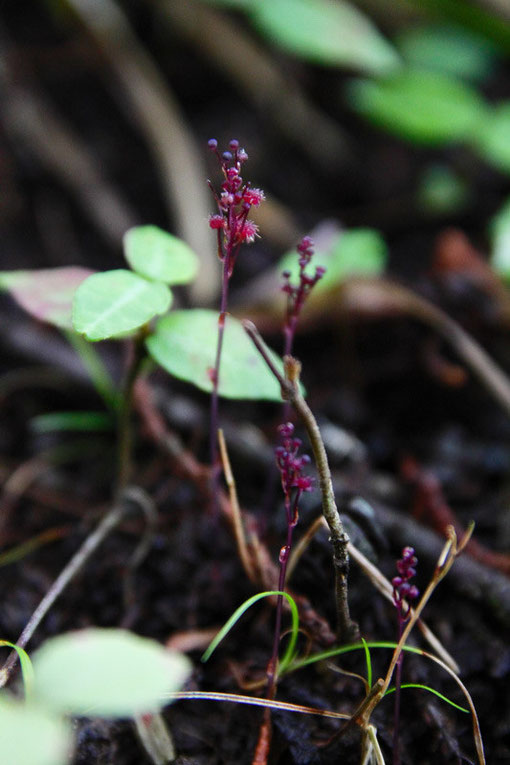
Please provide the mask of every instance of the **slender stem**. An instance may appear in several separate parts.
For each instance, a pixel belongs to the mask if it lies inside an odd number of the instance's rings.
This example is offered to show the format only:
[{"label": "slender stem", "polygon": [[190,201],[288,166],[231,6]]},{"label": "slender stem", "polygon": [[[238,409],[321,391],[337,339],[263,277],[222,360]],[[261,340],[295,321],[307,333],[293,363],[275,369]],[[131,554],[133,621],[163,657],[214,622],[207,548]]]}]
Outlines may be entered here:
[{"label": "slender stem", "polygon": [[[400,745],[399,734],[401,689],[402,669],[404,654],[403,651],[399,657],[396,665],[395,676],[395,693],[394,716],[393,745],[393,765],[400,765]],[[399,624],[398,629],[398,641],[401,638],[403,630],[403,619],[399,610],[398,617]]]},{"label": "slender stem", "polygon": [[119,396],[111,377],[94,345],[85,339],[79,334],[73,331],[65,331],[64,333],[68,341],[78,354],[91,379],[94,386],[108,408],[113,410],[117,410],[119,406]]},{"label": "slender stem", "polygon": [[[297,316],[291,315],[286,321],[283,332],[284,334],[284,357],[292,354],[294,340],[297,323]],[[285,400],[283,407],[283,421],[285,422],[289,420],[291,405],[290,400]]]},{"label": "slender stem", "polygon": [[227,307],[228,303],[228,292],[229,282],[227,257],[223,259],[223,267],[222,288],[220,312],[218,319],[218,331],[215,363],[212,375],[212,382],[213,388],[211,396],[211,425],[210,442],[211,460],[213,467],[216,463],[218,454],[217,440],[218,420],[218,403],[219,373],[220,367]]},{"label": "slender stem", "polygon": [[230,274],[229,272],[231,259],[227,254],[223,259],[223,266],[222,289],[220,311],[218,319],[218,330],[216,354],[214,368],[212,374],[212,382],[213,388],[211,396],[210,423],[210,445],[211,475],[213,508],[216,515],[218,500],[218,494],[220,465],[218,451],[219,399],[219,377],[227,308],[228,304],[228,293]]},{"label": "slender stem", "polygon": [[145,342],[149,329],[146,324],[139,331],[133,342],[132,356],[126,373],[118,415],[117,434],[117,464],[116,497],[128,484],[131,468],[132,437],[131,418],[133,403],[134,387],[142,365],[146,357]]},{"label": "slender stem", "polygon": [[338,624],[337,631],[339,639],[342,643],[355,642],[359,637],[358,627],[349,614],[347,582],[349,560],[347,548],[349,537],[345,531],[337,508],[327,456],[318,425],[312,412],[308,406],[300,391],[299,380],[301,364],[289,355],[284,359],[285,369],[285,377],[283,377],[270,358],[265,344],[253,323],[245,320],[243,326],[266,363],[280,384],[283,398],[291,403],[305,425],[312,448],[318,473],[322,499],[322,510],[330,531],[330,539],[333,549],[333,559],[335,574],[336,606]]},{"label": "slender stem", "polygon": [[[275,627],[272,654],[268,667],[267,676],[267,692],[266,697],[273,700],[276,690],[276,672],[278,656],[278,651],[281,634],[281,628],[283,605],[283,597],[280,593],[277,598]],[[291,512],[289,498],[286,498],[287,530],[287,534],[286,545],[281,549],[280,556],[280,565],[278,587],[279,592],[283,592],[285,587],[286,573],[287,565],[292,546],[292,541],[294,525],[290,522]],[[299,492],[294,501],[295,508],[299,499]]]}]

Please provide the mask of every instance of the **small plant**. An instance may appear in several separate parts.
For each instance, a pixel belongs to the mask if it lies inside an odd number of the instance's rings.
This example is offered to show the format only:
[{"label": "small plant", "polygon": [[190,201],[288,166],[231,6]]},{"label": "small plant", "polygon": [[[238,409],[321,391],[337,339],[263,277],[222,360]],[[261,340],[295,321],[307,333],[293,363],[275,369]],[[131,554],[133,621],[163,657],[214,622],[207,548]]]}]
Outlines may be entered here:
[{"label": "small plant", "polygon": [[284,281],[282,290],[287,296],[287,304],[284,325],[284,356],[291,355],[298,319],[311,290],[324,275],[326,271],[325,266],[316,266],[314,275],[307,274],[306,269],[311,261],[314,254],[314,243],[310,236],[305,236],[297,246],[299,271],[298,283],[294,285],[291,281],[291,271],[285,270],[282,274]]},{"label": "small plant", "polygon": [[[397,612],[398,624],[398,641],[401,637],[405,626],[410,616],[411,610],[410,603],[418,598],[419,594],[418,588],[409,582],[416,574],[417,559],[413,547],[405,547],[402,551],[402,558],[397,561],[397,567],[398,575],[392,579],[393,593],[393,601]],[[399,765],[400,761],[399,740],[400,698],[403,656],[402,652],[397,663],[395,673],[395,703],[393,749],[393,765]]]},{"label": "small plant", "polygon": [[[292,423],[287,423],[279,426],[278,430],[282,444],[275,449],[275,454],[277,467],[280,472],[287,526],[287,534],[286,543],[281,548],[279,555],[279,575],[278,590],[283,593],[285,586],[287,565],[292,548],[293,531],[298,522],[299,514],[299,503],[303,493],[313,491],[314,478],[304,474],[303,470],[310,462],[310,457],[305,454],[298,455],[302,444],[301,439],[294,437],[294,427]],[[276,621],[272,655],[268,668],[268,687],[267,694],[268,698],[273,698],[276,684],[278,647],[280,639],[283,597],[279,594],[276,609]]]},{"label": "small plant", "polygon": [[[300,384],[301,364],[291,356],[298,320],[309,296],[339,281],[352,266],[366,273],[380,273],[386,250],[380,236],[371,231],[343,232],[339,248],[360,237],[370,244],[362,269],[356,256],[342,260],[331,254],[329,272],[318,258],[313,273],[309,270],[315,254],[311,237],[304,237],[298,246],[298,263],[283,272],[286,299],[284,363],[264,345],[253,324],[243,324],[255,347],[246,336],[242,324],[228,316],[229,287],[241,246],[253,242],[259,231],[247,215],[264,200],[264,193],[243,180],[241,172],[248,155],[235,139],[221,155],[214,139],[208,145],[218,160],[223,178],[220,191],[211,186],[218,210],[208,221],[216,235],[218,256],[223,268],[220,312],[190,309],[169,312],[173,300],[172,287],[191,282],[199,266],[197,256],[180,240],[152,226],[140,226],[126,233],[123,250],[130,269],[117,269],[100,274],[74,269],[67,273],[45,272],[44,283],[53,290],[50,300],[43,301],[36,285],[41,273],[13,272],[0,275],[0,281],[30,313],[65,330],[94,374],[96,384],[118,421],[119,454],[115,496],[116,503],[62,572],[26,627],[16,649],[27,677],[27,657],[23,649],[40,622],[74,574],[105,537],[125,517],[131,476],[131,414],[135,385],[151,358],[172,374],[211,393],[211,451],[213,486],[215,493],[219,465],[216,445],[219,395],[285,401],[285,415],[293,406],[306,428],[315,459],[324,517],[329,528],[335,579],[338,646],[328,652],[299,658],[296,651],[299,623],[297,602],[286,590],[286,577],[303,493],[312,491],[314,479],[304,473],[311,458],[300,452],[302,444],[287,416],[278,430],[281,442],[274,451],[283,493],[287,527],[286,540],[279,553],[278,589],[271,583],[240,606],[218,634],[203,658],[208,658],[223,637],[251,605],[266,597],[277,598],[272,652],[266,670],[266,716],[260,733],[255,762],[267,761],[271,735],[270,708],[279,706],[275,700],[277,684],[287,672],[353,650],[364,650],[366,663],[365,697],[352,715],[332,712],[328,715],[361,726],[363,737],[363,763],[384,763],[370,715],[382,699],[395,691],[394,765],[400,765],[399,723],[401,688],[418,687],[443,696],[427,686],[402,685],[402,664],[407,638],[436,585],[446,574],[467,540],[459,545],[452,529],[431,581],[414,612],[409,604],[419,596],[412,582],[417,561],[412,548],[404,548],[393,582],[393,601],[399,618],[397,643],[359,642],[358,626],[350,617],[347,588],[350,542],[339,515],[325,448],[317,423],[302,394]],[[159,712],[163,698],[176,698],[191,666],[180,654],[169,655],[160,645],[118,630],[89,630],[52,639],[34,656],[34,681],[26,687],[30,702],[20,706],[7,701],[4,709],[6,745],[39,715],[43,732],[36,734],[26,765],[64,765],[70,756],[68,715],[126,716],[141,719],[140,736],[148,736],[146,720]],[[121,340],[131,344],[131,358],[120,391],[108,378],[86,341]],[[370,648],[393,648],[393,654],[385,677],[373,683]],[[283,656],[279,661],[284,599],[291,609],[292,625]],[[467,693],[473,717],[479,762],[484,760],[475,711]],[[319,710],[281,704],[280,708],[323,713]],[[2,680],[5,685],[14,662],[7,660]],[[55,736],[54,749],[45,736]],[[222,694],[205,694],[201,697],[220,698]],[[281,7],[299,7],[285,0]],[[197,691],[187,697],[200,698]]]},{"label": "small plant", "polygon": [[241,174],[242,166],[248,159],[246,151],[240,147],[238,140],[234,139],[229,144],[229,150],[220,155],[215,138],[209,141],[209,149],[214,152],[218,160],[224,178],[219,194],[209,182],[218,208],[218,213],[211,216],[209,222],[210,227],[217,232],[217,255],[222,264],[222,280],[220,312],[218,319],[218,331],[214,366],[208,370],[212,384],[210,438],[211,460],[213,472],[213,492],[216,493],[219,466],[217,441],[219,381],[228,302],[229,285],[241,245],[253,242],[258,233],[258,226],[247,217],[252,207],[258,207],[264,199],[264,194],[260,189],[252,188],[249,183],[244,181]]}]

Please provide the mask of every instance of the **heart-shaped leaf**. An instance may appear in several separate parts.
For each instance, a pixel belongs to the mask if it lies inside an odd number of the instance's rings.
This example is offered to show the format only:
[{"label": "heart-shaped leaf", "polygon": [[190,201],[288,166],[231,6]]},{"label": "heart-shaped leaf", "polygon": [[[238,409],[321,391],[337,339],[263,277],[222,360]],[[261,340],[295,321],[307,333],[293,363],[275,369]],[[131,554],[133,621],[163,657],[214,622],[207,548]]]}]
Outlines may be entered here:
[{"label": "heart-shaped leaf", "polygon": [[156,711],[162,706],[165,695],[180,689],[191,671],[191,665],[188,659],[181,654],[167,650],[157,642],[136,635],[125,630],[93,628],[58,636],[47,641],[36,653],[33,658],[35,678],[34,699],[48,708],[67,714],[109,717],[126,717]]},{"label": "heart-shaped leaf", "polygon": [[183,240],[153,225],[145,225],[130,229],[124,236],[124,248],[126,260],[135,271],[146,278],[171,284],[183,284],[191,282],[197,274],[199,263],[196,254]]},{"label": "heart-shaped leaf", "polygon": [[72,741],[70,726],[62,719],[34,706],[12,701],[2,698],[0,702],[0,725],[1,761],[3,765],[66,765],[69,761],[71,751]]},{"label": "heart-shaped leaf", "polygon": [[358,80],[350,83],[347,92],[348,99],[354,108],[374,123],[402,137],[418,143],[433,145],[458,141],[470,140],[478,125],[483,124],[488,109],[476,91],[465,83],[444,74],[422,70],[407,70],[383,80]]},{"label": "heart-shaped leaf", "polygon": [[[218,332],[218,313],[211,310],[197,309],[172,312],[157,323],[154,334],[145,341],[152,357],[172,375],[187,381],[208,392],[212,391],[211,373],[215,360]],[[239,399],[260,399],[281,401],[280,387],[246,334],[240,322],[227,315],[226,319],[219,380],[219,394],[225,397]],[[282,361],[274,354],[272,358],[279,370],[283,372]]]},{"label": "heart-shaped leaf", "polygon": [[254,23],[264,36],[288,51],[309,61],[330,66],[345,66],[381,75],[399,67],[400,59],[394,48],[378,31],[366,15],[351,4],[337,0],[256,0],[248,10]]},{"label": "heart-shaped leaf", "polygon": [[88,269],[79,267],[64,267],[62,268],[35,270],[23,270],[4,272],[0,272],[0,289],[8,290],[13,297],[24,310],[35,318],[63,329],[72,329],[72,303],[75,290],[94,272]]},{"label": "heart-shaped leaf", "polygon": [[168,287],[162,283],[150,281],[128,270],[120,269],[95,274],[84,281],[76,291],[73,306],[73,328],[91,341],[96,341],[123,335],[139,328],[156,316],[167,311],[171,304],[172,295]]}]

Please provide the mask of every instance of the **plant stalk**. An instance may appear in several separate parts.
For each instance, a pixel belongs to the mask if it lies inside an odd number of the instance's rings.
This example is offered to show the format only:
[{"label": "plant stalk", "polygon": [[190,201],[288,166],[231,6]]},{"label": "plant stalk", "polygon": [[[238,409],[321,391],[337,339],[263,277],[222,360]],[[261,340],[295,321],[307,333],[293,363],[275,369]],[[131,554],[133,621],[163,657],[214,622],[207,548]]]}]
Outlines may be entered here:
[{"label": "plant stalk", "polygon": [[222,289],[220,311],[218,319],[218,330],[216,354],[214,368],[211,376],[213,388],[211,396],[210,423],[210,442],[211,474],[213,508],[217,508],[220,465],[218,449],[219,401],[219,377],[225,326],[228,298],[230,258],[226,255],[223,260],[223,266]]},{"label": "plant stalk", "polygon": [[300,363],[291,356],[286,356],[284,360],[285,377],[283,377],[270,358],[267,348],[254,324],[245,320],[242,325],[269,368],[280,384],[283,399],[290,402],[305,425],[313,452],[318,473],[322,500],[322,510],[330,531],[330,539],[333,549],[333,560],[335,575],[335,594],[337,618],[337,633],[340,643],[356,642],[359,638],[359,630],[357,625],[350,617],[348,602],[348,588],[347,583],[349,560],[347,548],[349,537],[345,531],[337,508],[327,456],[318,425],[313,414],[302,395],[299,387]]},{"label": "plant stalk", "polygon": [[149,332],[149,325],[144,325],[138,332],[133,341],[132,356],[125,376],[117,422],[117,473],[115,497],[118,497],[128,484],[131,468],[132,444],[132,437],[131,418],[133,406],[134,388],[143,363],[146,357],[145,341]]}]

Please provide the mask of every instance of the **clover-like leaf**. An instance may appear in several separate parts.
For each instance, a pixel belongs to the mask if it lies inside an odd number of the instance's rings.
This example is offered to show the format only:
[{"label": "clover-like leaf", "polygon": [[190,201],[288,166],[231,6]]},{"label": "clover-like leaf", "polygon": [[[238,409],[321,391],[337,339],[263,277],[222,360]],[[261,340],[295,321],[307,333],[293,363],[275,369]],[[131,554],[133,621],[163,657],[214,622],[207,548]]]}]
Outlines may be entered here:
[{"label": "clover-like leaf", "polygon": [[1,759],[2,765],[66,765],[69,761],[72,744],[72,738],[69,724],[61,718],[35,706],[8,700],[4,697],[0,701],[0,725]]},{"label": "clover-like leaf", "polygon": [[266,0],[252,3],[247,9],[255,25],[264,36],[286,50],[311,62],[332,66],[346,66],[377,74],[386,73],[400,67],[400,58],[394,48],[379,32],[367,16],[348,2],[328,0]]},{"label": "clover-like leaf", "polygon": [[78,267],[63,267],[63,268],[32,270],[23,270],[0,272],[0,289],[8,290],[17,303],[28,313],[35,318],[63,329],[72,329],[72,304],[74,293],[81,283],[94,272],[89,269]]},{"label": "clover-like leaf", "polygon": [[126,259],[135,272],[147,278],[172,285],[189,283],[194,279],[197,273],[199,264],[196,254],[183,240],[153,225],[145,225],[132,228],[124,236],[124,249]]},{"label": "clover-like leaf", "polygon": [[405,70],[383,80],[357,80],[350,83],[347,90],[347,96],[353,108],[377,125],[399,136],[418,143],[433,145],[470,140],[479,125],[483,125],[488,108],[475,89],[461,81],[441,73],[422,70]]},{"label": "clover-like leaf", "polygon": [[[171,374],[195,385],[206,392],[212,392],[211,371],[214,367],[218,332],[218,312],[210,310],[197,309],[174,311],[157,323],[154,333],[145,342],[152,357]],[[281,401],[280,387],[246,334],[240,321],[228,315],[226,321],[219,379],[219,394],[227,398],[242,399],[258,399]],[[282,361],[274,353],[273,361],[283,374]]]},{"label": "clover-like leaf", "polygon": [[150,281],[124,268],[100,273],[96,273],[84,281],[76,291],[73,306],[73,328],[91,341],[96,341],[123,335],[139,328],[156,316],[166,312],[171,305],[172,295],[168,287],[163,283]]},{"label": "clover-like leaf", "polygon": [[169,651],[157,642],[120,629],[92,628],[60,635],[50,639],[34,654],[33,661],[35,677],[34,698],[39,704],[62,713],[108,717],[124,717],[157,711],[163,705],[165,696],[180,689],[192,670],[188,659],[180,653]]}]

